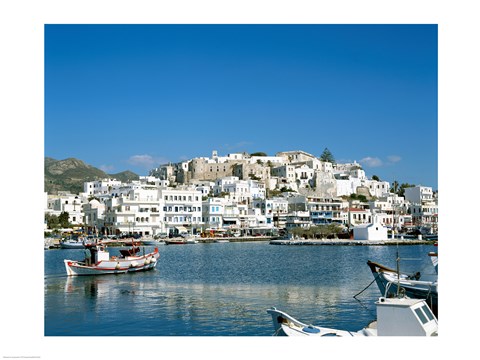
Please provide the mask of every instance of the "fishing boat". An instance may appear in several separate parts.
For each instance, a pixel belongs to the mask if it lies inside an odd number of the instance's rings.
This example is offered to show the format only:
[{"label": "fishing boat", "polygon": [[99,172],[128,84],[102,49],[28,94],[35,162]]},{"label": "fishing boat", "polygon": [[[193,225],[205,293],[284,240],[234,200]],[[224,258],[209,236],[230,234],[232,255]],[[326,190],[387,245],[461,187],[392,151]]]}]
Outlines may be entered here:
[{"label": "fishing boat", "polygon": [[435,315],[438,317],[438,276],[434,275],[430,276],[424,276],[419,272],[409,275],[368,260],[367,263],[373,275],[382,296],[389,297],[395,297],[400,294],[411,298],[420,299],[424,299]]},{"label": "fishing boat", "polygon": [[183,239],[169,239],[164,241],[165,243],[165,245],[183,245],[187,244],[186,240],[182,238]]},{"label": "fishing boat", "polygon": [[438,336],[438,321],[423,299],[398,298],[390,298],[380,297],[376,303],[377,319],[371,322],[365,327],[357,331],[340,330],[336,329],[306,324],[275,308],[268,309],[267,311],[272,317],[275,332],[274,336],[321,336],[348,337],[371,336]]},{"label": "fishing boat", "polygon": [[84,249],[85,247],[85,245],[83,241],[82,241],[70,239],[60,242],[60,247],[63,249]]},{"label": "fishing boat", "polygon": [[142,238],[141,241],[142,244],[145,245],[151,246],[155,246],[159,245],[164,244],[164,242],[163,240],[159,240],[154,238]]},{"label": "fishing boat", "polygon": [[68,276],[87,275],[116,274],[129,272],[146,271],[155,268],[160,255],[156,247],[154,251],[147,254],[137,255],[139,248],[134,246],[130,249],[126,250],[120,250],[120,256],[110,256],[109,252],[101,245],[92,245],[86,250],[91,251],[92,264],[88,264],[84,261],[68,260],[64,260],[66,271]]},{"label": "fishing boat", "polygon": [[194,244],[198,243],[198,240],[194,237],[187,237],[183,238],[175,238],[169,239],[164,241],[166,245],[177,245]]}]

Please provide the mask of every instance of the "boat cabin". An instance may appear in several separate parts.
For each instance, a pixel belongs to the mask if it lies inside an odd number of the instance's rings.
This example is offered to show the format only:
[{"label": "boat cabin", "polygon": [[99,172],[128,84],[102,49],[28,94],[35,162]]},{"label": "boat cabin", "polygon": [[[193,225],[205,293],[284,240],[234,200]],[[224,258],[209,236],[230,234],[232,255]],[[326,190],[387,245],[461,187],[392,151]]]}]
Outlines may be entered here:
[{"label": "boat cabin", "polygon": [[438,324],[437,320],[425,302],[421,299],[399,298],[388,298],[382,297],[376,302],[377,310],[377,332],[378,336],[433,336],[437,335],[438,329]]}]

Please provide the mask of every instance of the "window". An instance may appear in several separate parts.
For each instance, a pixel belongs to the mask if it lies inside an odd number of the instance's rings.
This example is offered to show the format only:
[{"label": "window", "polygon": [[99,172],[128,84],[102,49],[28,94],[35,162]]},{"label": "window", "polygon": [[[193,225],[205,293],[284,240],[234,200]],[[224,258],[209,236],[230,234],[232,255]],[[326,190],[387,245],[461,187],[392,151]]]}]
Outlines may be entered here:
[{"label": "window", "polygon": [[421,309],[422,308],[417,308],[416,307],[415,312],[422,323],[423,324],[427,323],[428,321]]},{"label": "window", "polygon": [[430,309],[430,308],[427,307],[429,306],[423,305],[422,308],[423,311],[426,315],[430,321],[434,319],[434,317]]}]

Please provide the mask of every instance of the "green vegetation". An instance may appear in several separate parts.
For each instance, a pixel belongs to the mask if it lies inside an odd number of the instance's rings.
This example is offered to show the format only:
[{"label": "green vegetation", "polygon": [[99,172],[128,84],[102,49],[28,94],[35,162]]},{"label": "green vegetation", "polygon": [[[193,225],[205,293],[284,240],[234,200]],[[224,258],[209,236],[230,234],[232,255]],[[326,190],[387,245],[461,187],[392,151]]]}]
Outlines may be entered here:
[{"label": "green vegetation", "polygon": [[368,202],[368,200],[366,196],[364,195],[352,194],[346,198],[349,200],[357,200],[361,202]]},{"label": "green vegetation", "polygon": [[261,156],[265,157],[268,156],[266,153],[262,152],[256,152],[249,155],[252,156]]},{"label": "green vegetation", "polygon": [[308,229],[302,228],[295,228],[291,230],[292,234],[299,237],[309,239],[318,239],[333,238],[337,237],[337,235],[341,233],[343,228],[342,225],[332,223],[332,224],[319,225],[313,226]]},{"label": "green vegetation", "polygon": [[45,221],[46,219],[48,229],[52,229],[65,228],[71,227],[71,225],[69,222],[69,213],[67,212],[63,212],[58,216],[50,214],[45,214]]},{"label": "green vegetation", "polygon": [[399,183],[396,181],[394,181],[390,190],[391,193],[395,193],[403,197],[405,193],[405,189],[411,187],[415,187],[415,185],[414,184],[402,183],[400,186]]},{"label": "green vegetation", "polygon": [[336,162],[334,158],[332,153],[330,152],[328,148],[325,148],[323,152],[320,157],[320,160],[324,162],[329,162],[333,164],[336,164]]}]

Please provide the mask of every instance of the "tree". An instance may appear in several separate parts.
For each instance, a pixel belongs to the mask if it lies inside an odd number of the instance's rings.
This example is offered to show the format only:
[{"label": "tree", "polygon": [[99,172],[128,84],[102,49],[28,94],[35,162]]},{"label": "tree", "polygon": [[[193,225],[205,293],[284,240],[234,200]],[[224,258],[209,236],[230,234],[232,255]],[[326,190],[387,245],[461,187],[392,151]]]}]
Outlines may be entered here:
[{"label": "tree", "polygon": [[59,227],[60,226],[58,218],[56,215],[49,214],[45,214],[45,219],[47,223],[47,227],[50,229],[54,229]]},{"label": "tree", "polygon": [[256,152],[249,155],[254,156],[261,156],[265,157],[268,156],[266,153],[262,152]]},{"label": "tree", "polygon": [[399,187],[399,183],[395,180],[394,182],[393,180],[392,186],[390,190],[390,192],[395,193],[397,193]]},{"label": "tree", "polygon": [[360,200],[358,201],[365,203],[369,201],[365,195],[358,194],[352,193],[354,194],[349,194],[351,195],[347,198],[350,200]]},{"label": "tree", "polygon": [[327,149],[329,148],[325,148],[321,156],[320,155],[320,160],[325,162],[329,162],[333,164],[335,164],[336,163],[332,153]]},{"label": "tree", "polygon": [[70,227],[69,218],[69,213],[67,212],[63,212],[58,216],[58,220],[61,227],[66,228]]},{"label": "tree", "polygon": [[372,178],[372,180],[379,181],[380,181],[380,179],[377,175],[373,175]]}]

